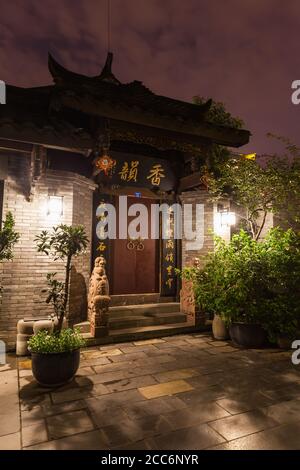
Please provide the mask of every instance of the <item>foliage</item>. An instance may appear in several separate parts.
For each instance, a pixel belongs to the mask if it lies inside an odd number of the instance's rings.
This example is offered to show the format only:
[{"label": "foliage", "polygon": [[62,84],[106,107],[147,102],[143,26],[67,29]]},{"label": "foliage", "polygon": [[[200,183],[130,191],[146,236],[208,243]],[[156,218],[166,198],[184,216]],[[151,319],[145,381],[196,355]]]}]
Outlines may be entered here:
[{"label": "foliage", "polygon": [[259,162],[241,156],[232,155],[226,160],[219,159],[208,180],[210,192],[213,200],[217,201],[221,199],[227,198],[242,208],[246,215],[240,218],[241,226],[245,228],[254,239],[258,239],[262,232],[268,213],[280,214],[281,221],[285,222],[288,226],[296,227],[300,220],[299,206],[298,202],[300,197],[300,149],[285,138],[268,134],[285,145],[285,149],[282,155],[267,156]]},{"label": "foliage", "polygon": [[56,277],[57,273],[48,273],[47,275],[48,291],[48,295],[45,303],[52,303],[54,310],[55,314],[59,319],[61,315],[63,315],[65,310],[66,296],[65,291],[66,291],[65,287],[65,283],[57,280]]},{"label": "foliage", "polygon": [[284,146],[282,156],[273,155],[273,159],[278,159],[287,162],[286,168],[287,172],[286,177],[287,187],[285,203],[280,215],[281,222],[284,222],[286,226],[291,226],[295,229],[300,229],[300,214],[298,201],[300,196],[300,148],[294,144],[287,138],[269,133],[268,136],[277,140]]},{"label": "foliage", "polygon": [[291,230],[285,231],[277,228],[271,230],[263,242],[257,242],[243,230],[233,236],[231,242],[226,244],[224,240],[217,238],[215,252],[208,255],[205,266],[201,268],[185,268],[182,273],[183,277],[193,281],[195,298],[197,304],[207,313],[218,313],[227,324],[240,321],[248,323],[260,323],[266,328],[271,339],[275,339],[279,334],[292,336],[298,327],[300,318],[300,291],[298,285],[300,274],[300,235]]},{"label": "foliage", "polygon": [[3,227],[0,231],[0,261],[6,260],[10,260],[14,257],[12,251],[14,246],[19,240],[20,236],[14,229],[15,224],[14,219],[11,212],[8,212],[4,221],[3,222]]},{"label": "foliage", "polygon": [[264,242],[268,251],[268,268],[269,272],[266,281],[273,295],[265,303],[266,316],[265,319],[265,325],[269,333],[271,340],[275,340],[279,335],[294,339],[297,333],[299,327],[300,315],[300,291],[299,287],[300,271],[300,234],[290,229],[286,231],[277,228],[270,231]]},{"label": "foliage", "polygon": [[69,226],[62,224],[53,228],[52,234],[46,231],[42,231],[35,239],[38,251],[51,257],[55,260],[61,260],[65,261],[65,281],[63,282],[56,280],[56,273],[48,273],[47,278],[49,288],[48,291],[47,303],[52,303],[58,319],[58,324],[56,330],[58,334],[61,332],[63,321],[67,307],[69,292],[70,275],[73,257],[83,253],[88,243],[88,239],[83,226]]},{"label": "foliage", "polygon": [[28,344],[29,348],[31,352],[40,353],[58,353],[72,351],[81,347],[85,347],[85,341],[80,335],[79,331],[70,329],[63,329],[59,335],[51,333],[45,330],[40,331],[29,339]]},{"label": "foliage", "polygon": [[86,248],[88,240],[83,226],[70,226],[63,224],[53,227],[53,231],[49,234],[47,231],[43,231],[36,238],[37,247],[39,252],[42,252],[53,257],[54,261],[59,259],[63,260],[77,255],[82,252],[82,250]]},{"label": "foliage", "polygon": [[[8,212],[4,221],[3,222],[3,226],[0,230],[0,261],[11,260],[13,257],[13,249],[14,245],[19,241],[20,235],[14,229],[15,224],[13,216],[11,212]],[[0,296],[3,289],[0,284]]]},{"label": "foliage", "polygon": [[[233,117],[226,109],[224,103],[212,100],[211,105],[206,115],[206,121],[215,124],[227,127],[230,127],[238,129],[242,128],[244,124],[243,120],[238,117]],[[197,105],[203,105],[208,101],[203,97],[198,95],[193,97],[193,103]]]},{"label": "foliage", "polygon": [[247,159],[241,156],[231,156],[231,158],[219,165],[219,177],[210,176],[209,189],[214,200],[218,200],[227,198],[243,209],[246,215],[240,218],[245,228],[251,235],[253,239],[257,240],[261,235],[266,219],[268,212],[277,213],[284,208],[292,192],[299,197],[300,193],[300,182],[299,175],[293,168],[287,159],[283,158],[269,158],[264,166],[260,165],[254,160]]},{"label": "foliage", "polygon": [[[211,100],[211,105],[206,114],[205,117],[206,122],[221,126],[234,128],[235,129],[239,129],[243,127],[244,123],[239,117],[233,117],[226,109],[224,103]],[[217,144],[211,144],[208,150],[207,163],[209,168],[214,171],[217,171],[217,165],[221,162],[225,162],[229,158],[230,154],[229,150],[225,147]],[[208,101],[206,99],[197,95],[198,96],[193,97],[193,103],[200,106],[206,103]]]},{"label": "foliage", "polygon": [[[217,255],[218,251],[208,254],[204,261],[205,265],[203,268],[197,267],[186,267],[181,271],[181,275],[185,280],[193,282],[193,286],[195,301],[200,311],[208,315],[212,318],[214,314],[220,314],[221,316],[224,309],[225,295],[224,297],[225,290],[223,289],[224,281],[224,269],[225,265],[218,261]],[[217,251],[223,242],[221,238],[215,237]]]},{"label": "foliage", "polygon": [[194,290],[196,302],[207,312],[219,314],[228,324],[232,321],[245,321],[249,323],[255,323],[257,320],[257,305],[260,299],[264,298],[266,293],[261,282],[265,274],[265,267],[260,262],[262,257],[263,245],[255,242],[245,231],[241,230],[240,233],[233,236],[231,242],[227,244],[222,238],[216,236],[216,244],[215,251],[209,254],[205,266],[197,272],[195,272],[195,278]]}]

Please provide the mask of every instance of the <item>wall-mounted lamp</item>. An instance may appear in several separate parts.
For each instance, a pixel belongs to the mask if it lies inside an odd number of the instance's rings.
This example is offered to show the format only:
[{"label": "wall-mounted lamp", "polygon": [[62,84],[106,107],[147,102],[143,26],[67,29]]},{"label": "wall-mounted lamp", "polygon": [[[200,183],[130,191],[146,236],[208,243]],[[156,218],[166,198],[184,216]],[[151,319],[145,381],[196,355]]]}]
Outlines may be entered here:
[{"label": "wall-mounted lamp", "polygon": [[220,211],[219,209],[220,217],[220,223],[222,227],[227,226],[232,226],[236,224],[236,214],[233,212],[229,211],[229,209],[221,209]]},{"label": "wall-mounted lamp", "polygon": [[61,196],[48,196],[47,207],[47,215],[53,217],[61,217],[63,214],[63,197]]}]

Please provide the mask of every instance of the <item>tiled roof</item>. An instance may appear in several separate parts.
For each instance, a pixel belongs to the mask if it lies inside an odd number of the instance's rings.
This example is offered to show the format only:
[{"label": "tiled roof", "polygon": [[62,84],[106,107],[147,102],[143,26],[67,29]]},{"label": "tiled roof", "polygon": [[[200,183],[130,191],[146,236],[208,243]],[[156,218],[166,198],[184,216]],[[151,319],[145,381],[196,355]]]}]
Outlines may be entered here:
[{"label": "tiled roof", "polygon": [[90,94],[96,99],[100,101],[103,99],[117,105],[122,106],[122,104],[126,106],[137,107],[142,110],[172,116],[178,119],[202,120],[211,105],[211,99],[201,106],[155,94],[139,81],[135,81],[124,84],[119,81],[113,74],[111,70],[112,58],[112,54],[109,53],[104,67],[102,71],[98,76],[90,77],[73,72],[66,69],[61,65],[49,54],[48,64],[50,72],[55,82],[66,89],[71,90],[76,90],[77,93]]}]

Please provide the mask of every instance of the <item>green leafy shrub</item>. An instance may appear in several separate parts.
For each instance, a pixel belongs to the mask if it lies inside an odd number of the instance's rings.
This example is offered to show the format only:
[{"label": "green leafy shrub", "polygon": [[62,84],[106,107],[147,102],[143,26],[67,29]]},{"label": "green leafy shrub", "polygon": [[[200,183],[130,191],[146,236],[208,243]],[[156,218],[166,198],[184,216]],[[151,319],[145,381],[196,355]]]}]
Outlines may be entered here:
[{"label": "green leafy shrub", "polygon": [[63,329],[59,335],[43,330],[32,336],[28,342],[28,345],[31,352],[38,353],[59,353],[72,351],[81,347],[85,347],[85,341],[80,335],[79,331],[70,329]]},{"label": "green leafy shrub", "polygon": [[209,254],[206,260],[205,266],[201,269],[193,271],[194,281],[194,291],[196,303],[207,313],[220,315],[226,324],[239,321],[250,323],[255,323],[261,318],[260,301],[269,295],[263,282],[268,268],[266,264],[264,246],[253,240],[245,231],[241,230],[238,234],[234,235],[229,244],[219,237],[215,238],[215,251]]},{"label": "green leafy shrub", "polygon": [[3,226],[0,231],[0,261],[5,260],[12,260],[13,256],[12,250],[14,246],[19,240],[20,236],[14,229],[15,224],[13,216],[11,212],[8,212],[4,221],[3,222]]},{"label": "green leafy shrub", "polygon": [[265,243],[268,253],[269,272],[267,280],[269,287],[273,294],[273,296],[265,301],[265,309],[267,313],[265,317],[265,326],[269,333],[270,338],[273,342],[280,336],[285,336],[292,339],[296,337],[299,329],[300,317],[300,290],[299,286],[300,272],[300,234],[290,229],[286,231],[277,228],[271,230],[265,240]]},{"label": "green leafy shrub", "polygon": [[242,230],[238,234],[234,235],[229,244],[220,238],[216,239],[215,252],[208,254],[204,268],[186,268],[181,272],[184,278],[193,281],[195,300],[203,312],[211,314],[219,314],[227,325],[234,322],[259,323],[266,328],[271,340],[276,340],[278,336],[283,335],[294,337],[299,326],[300,316],[300,291],[299,287],[300,271],[300,235],[290,230],[286,231],[276,228],[271,230],[265,240],[258,242]]},{"label": "green leafy shrub", "polygon": [[[4,221],[3,220],[3,225],[0,231],[0,261],[7,261],[13,259],[13,247],[18,241],[20,237],[19,233],[14,230],[15,222],[12,213],[8,212]],[[0,296],[2,291],[2,287],[0,284]]]}]

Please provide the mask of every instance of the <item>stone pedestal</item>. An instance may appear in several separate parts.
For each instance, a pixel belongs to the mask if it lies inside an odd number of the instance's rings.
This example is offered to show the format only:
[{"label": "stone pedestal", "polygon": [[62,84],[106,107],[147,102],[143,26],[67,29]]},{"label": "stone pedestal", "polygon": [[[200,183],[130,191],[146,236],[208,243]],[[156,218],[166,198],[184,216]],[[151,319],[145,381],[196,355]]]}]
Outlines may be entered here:
[{"label": "stone pedestal", "polygon": [[91,334],[94,338],[97,338],[107,336],[109,331],[108,327],[98,326],[94,326],[96,325],[91,324],[90,330]]},{"label": "stone pedestal", "polygon": [[[195,326],[204,326],[206,321],[205,312],[201,311],[195,301],[193,286],[193,282],[189,280],[183,279],[182,282],[182,288],[180,292],[180,306],[181,312],[185,313],[188,317],[188,321],[194,322]],[[200,262],[198,258],[194,258],[193,263],[193,268],[200,269]]]},{"label": "stone pedestal", "polygon": [[[36,319],[26,320],[22,319],[18,321],[17,326],[16,354],[17,356],[30,355],[27,344],[32,335],[38,333],[39,331],[46,330],[53,333],[54,326],[56,326],[58,321],[56,317],[54,321],[50,319],[40,319]],[[67,328],[67,321],[64,317],[63,324],[63,328]]]},{"label": "stone pedestal", "polygon": [[188,318],[186,320],[191,321],[195,320],[195,304],[194,299],[193,286],[192,281],[189,281],[185,279],[182,279],[182,287],[180,293],[180,311],[186,314]]}]

